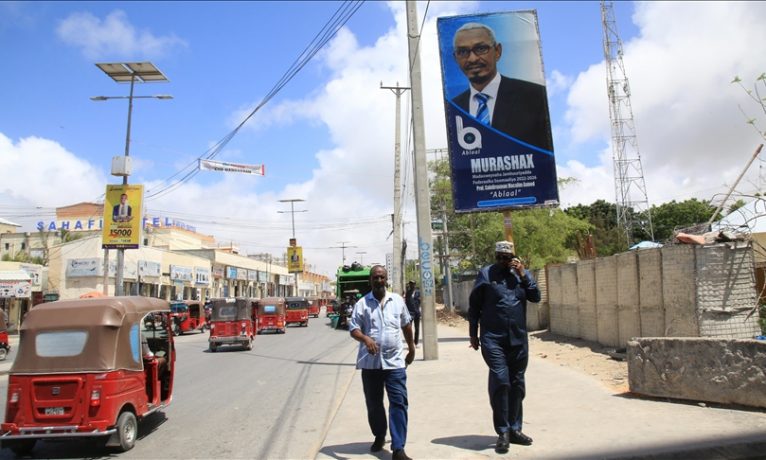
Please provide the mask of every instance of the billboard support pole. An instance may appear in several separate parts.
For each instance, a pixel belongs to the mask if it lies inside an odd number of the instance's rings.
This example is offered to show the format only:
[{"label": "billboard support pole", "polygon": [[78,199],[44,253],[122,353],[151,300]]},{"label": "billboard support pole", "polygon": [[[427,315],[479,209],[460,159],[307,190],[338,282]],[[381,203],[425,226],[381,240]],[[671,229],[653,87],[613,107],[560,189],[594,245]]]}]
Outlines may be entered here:
[{"label": "billboard support pole", "polygon": [[435,304],[435,285],[433,273],[433,252],[431,220],[430,195],[425,148],[424,127],[423,99],[419,53],[420,34],[415,0],[407,0],[407,19],[411,90],[411,100],[413,123],[414,153],[414,177],[417,221],[418,251],[420,265],[421,297],[423,328],[423,356],[425,360],[438,360],[438,343]]},{"label": "billboard support pole", "polygon": [[503,211],[504,234],[505,240],[514,243],[513,237],[512,218],[510,210]]}]

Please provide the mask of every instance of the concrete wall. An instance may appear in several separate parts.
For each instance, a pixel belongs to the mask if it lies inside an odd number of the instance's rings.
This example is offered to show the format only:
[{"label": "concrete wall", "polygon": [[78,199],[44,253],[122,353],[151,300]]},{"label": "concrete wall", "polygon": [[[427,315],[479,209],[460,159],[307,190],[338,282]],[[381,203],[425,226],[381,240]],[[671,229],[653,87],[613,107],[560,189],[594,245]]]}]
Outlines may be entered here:
[{"label": "concrete wall", "polygon": [[577,268],[576,264],[566,264],[561,266],[561,316],[560,314],[562,335],[570,337],[581,337],[578,315],[578,289]]},{"label": "concrete wall", "polygon": [[677,245],[662,248],[663,298],[665,313],[665,336],[672,337],[697,337],[699,329],[696,307],[697,298],[696,296],[695,247],[690,245]]},{"label": "concrete wall", "polygon": [[576,264],[577,270],[577,303],[580,337],[586,340],[598,342],[597,314],[596,299],[596,283],[595,260],[585,260]]},{"label": "concrete wall", "polygon": [[766,342],[754,340],[732,340],[705,338],[639,338],[628,343],[628,367],[630,392],[657,397],[664,397],[730,404],[738,404],[766,408]]},{"label": "concrete wall", "polygon": [[562,287],[562,269],[563,265],[554,265],[548,267],[547,275],[548,287],[548,297],[550,308],[550,319],[549,330],[556,334],[565,335],[566,327],[566,323],[564,317],[564,312],[563,301],[564,293]]},{"label": "concrete wall", "polygon": [[665,314],[663,298],[663,279],[660,249],[637,250],[639,273],[639,310],[641,335],[645,337],[665,337]]},{"label": "concrete wall", "polygon": [[637,251],[630,251],[615,255],[617,270],[617,294],[618,338],[619,344],[624,347],[631,338],[641,336],[639,308],[640,301]]},{"label": "concrete wall", "polygon": [[619,338],[617,302],[617,260],[615,256],[601,258],[595,259],[596,285],[596,307],[598,312],[597,319],[597,324],[599,343],[607,346],[618,347],[621,345]]}]

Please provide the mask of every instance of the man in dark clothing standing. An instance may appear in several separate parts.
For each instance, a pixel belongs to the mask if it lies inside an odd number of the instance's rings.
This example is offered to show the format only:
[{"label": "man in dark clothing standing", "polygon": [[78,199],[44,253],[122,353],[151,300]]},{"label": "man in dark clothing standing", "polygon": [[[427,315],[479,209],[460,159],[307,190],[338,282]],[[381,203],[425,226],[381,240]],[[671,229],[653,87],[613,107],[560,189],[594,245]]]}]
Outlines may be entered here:
[{"label": "man in dark clothing standing", "polygon": [[493,415],[493,422],[498,438],[495,451],[499,453],[507,453],[510,443],[525,445],[530,445],[533,440],[522,432],[522,401],[525,395],[525,383],[524,376],[528,361],[528,345],[526,325],[526,301],[539,302],[541,297],[535,281],[530,273],[515,255],[512,242],[502,241],[495,245],[495,263],[484,267],[480,270],[469,298],[469,326],[470,346],[476,350],[480,347],[482,355],[489,368],[489,394]]},{"label": "man in dark clothing standing", "polygon": [[420,293],[414,281],[409,281],[405,294],[405,301],[406,305],[414,324],[414,342],[417,347],[419,340],[419,335],[421,314],[420,305]]}]

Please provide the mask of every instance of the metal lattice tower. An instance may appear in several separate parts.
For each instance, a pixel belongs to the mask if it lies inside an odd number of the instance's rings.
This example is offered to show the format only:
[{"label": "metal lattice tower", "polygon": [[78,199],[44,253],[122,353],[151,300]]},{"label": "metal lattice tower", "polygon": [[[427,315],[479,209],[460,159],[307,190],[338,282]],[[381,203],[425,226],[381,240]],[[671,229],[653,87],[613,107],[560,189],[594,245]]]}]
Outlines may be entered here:
[{"label": "metal lattice tower", "polygon": [[[647,231],[654,241],[654,236],[641,161],[639,151],[630,99],[630,88],[623,61],[623,47],[617,28],[612,1],[601,1],[601,11],[603,30],[603,44],[607,75],[607,88],[609,101],[617,216],[617,224],[624,232],[628,246],[633,240],[633,233],[637,226]],[[632,213],[637,214],[646,211],[646,221],[636,222]]]}]

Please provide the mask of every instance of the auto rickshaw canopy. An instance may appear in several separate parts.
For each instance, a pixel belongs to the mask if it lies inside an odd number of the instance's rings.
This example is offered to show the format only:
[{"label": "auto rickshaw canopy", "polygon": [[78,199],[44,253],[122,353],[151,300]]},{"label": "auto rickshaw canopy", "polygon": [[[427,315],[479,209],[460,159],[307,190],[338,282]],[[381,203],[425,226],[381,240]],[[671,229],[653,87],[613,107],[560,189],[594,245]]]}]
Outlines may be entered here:
[{"label": "auto rickshaw canopy", "polygon": [[81,372],[99,372],[119,369],[142,370],[140,336],[141,320],[151,312],[170,312],[168,301],[159,299],[137,296],[122,296],[58,301],[37,305],[30,310],[21,325],[18,352],[10,373],[41,374]]},{"label": "auto rickshaw canopy", "polygon": [[275,314],[284,315],[285,311],[285,299],[281,297],[268,297],[257,300],[258,311],[258,315],[264,315]]}]

